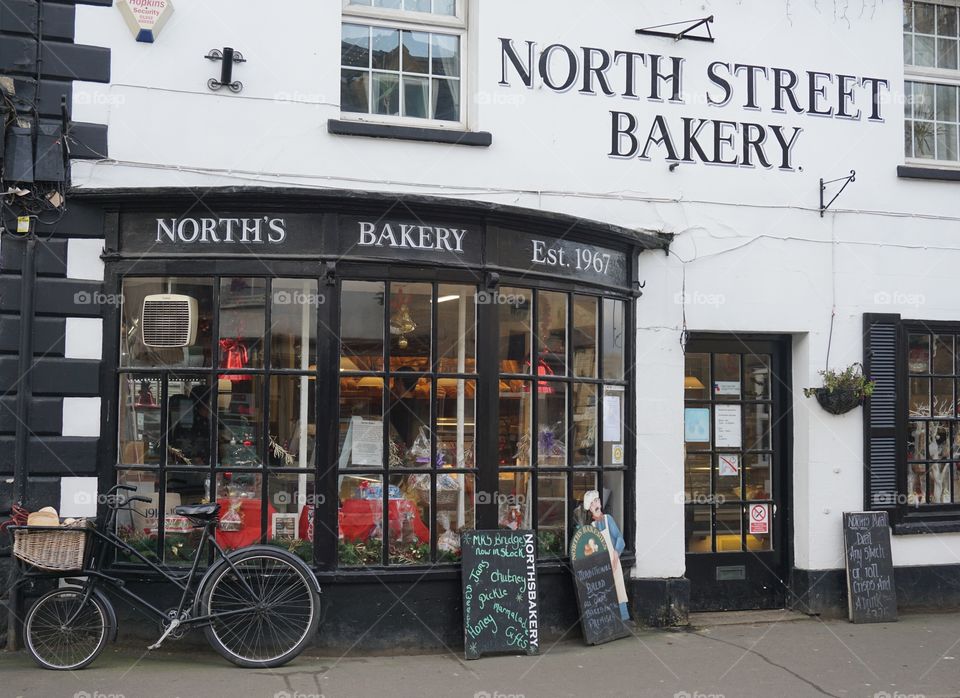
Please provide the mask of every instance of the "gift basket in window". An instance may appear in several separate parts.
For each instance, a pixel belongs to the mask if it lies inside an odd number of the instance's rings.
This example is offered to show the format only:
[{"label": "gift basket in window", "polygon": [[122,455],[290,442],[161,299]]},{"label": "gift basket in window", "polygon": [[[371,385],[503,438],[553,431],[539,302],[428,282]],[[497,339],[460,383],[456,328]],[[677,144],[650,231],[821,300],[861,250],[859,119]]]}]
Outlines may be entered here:
[{"label": "gift basket in window", "polygon": [[16,558],[34,567],[51,572],[68,572],[82,569],[87,551],[90,535],[93,530],[85,519],[68,519],[62,525],[56,511],[51,506],[29,515],[26,526],[17,526],[11,527],[14,539],[13,554]]}]

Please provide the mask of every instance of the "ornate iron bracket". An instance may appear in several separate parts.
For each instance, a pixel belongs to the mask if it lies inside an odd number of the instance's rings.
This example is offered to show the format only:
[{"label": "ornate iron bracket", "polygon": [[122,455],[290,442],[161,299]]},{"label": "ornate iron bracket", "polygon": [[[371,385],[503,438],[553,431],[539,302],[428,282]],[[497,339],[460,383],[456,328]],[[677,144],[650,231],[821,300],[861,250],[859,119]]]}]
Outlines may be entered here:
[{"label": "ornate iron bracket", "polygon": [[[710,28],[710,24],[714,21],[714,16],[713,15],[699,19],[682,21],[664,24],[635,30],[635,33],[639,35],[648,35],[672,38],[676,41],[686,39],[698,41],[713,42],[715,41]],[[681,31],[677,32],[656,31],[665,27],[679,26],[677,25],[689,25]],[[707,32],[707,36],[696,36],[689,33],[701,26],[705,27]]]},{"label": "ornate iron bracket", "polygon": [[217,49],[212,49],[206,54],[205,58],[212,61],[222,61],[221,72],[220,79],[212,78],[207,82],[208,88],[215,91],[225,86],[235,93],[240,92],[243,88],[242,82],[232,80],[232,74],[233,64],[246,62],[241,53],[229,47],[225,47],[222,52]]},{"label": "ornate iron bracket", "polygon": [[[826,211],[842,193],[849,184],[855,181],[855,170],[851,170],[849,176],[826,181],[820,178],[820,216],[823,217]],[[838,182],[844,181],[843,185],[830,201],[825,203],[825,195],[826,185]]]}]

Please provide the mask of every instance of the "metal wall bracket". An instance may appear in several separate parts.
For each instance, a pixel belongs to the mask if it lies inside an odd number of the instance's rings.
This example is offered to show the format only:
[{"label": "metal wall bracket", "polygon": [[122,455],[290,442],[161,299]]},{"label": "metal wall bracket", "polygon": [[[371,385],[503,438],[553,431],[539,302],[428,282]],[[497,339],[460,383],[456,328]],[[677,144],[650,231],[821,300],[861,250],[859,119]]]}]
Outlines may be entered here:
[{"label": "metal wall bracket", "polygon": [[246,62],[241,53],[229,47],[225,47],[222,52],[217,49],[212,49],[205,56],[206,59],[213,61],[222,61],[221,72],[220,79],[212,78],[207,82],[208,88],[215,91],[225,86],[235,93],[240,92],[243,88],[242,82],[232,80],[232,72],[233,64]]},{"label": "metal wall bracket", "polygon": [[[686,39],[698,41],[713,42],[715,41],[710,28],[710,24],[714,21],[714,16],[713,15],[699,19],[682,21],[664,24],[635,30],[635,33],[639,35],[648,35],[672,38],[676,41]],[[707,32],[707,36],[692,35],[689,33],[701,26],[705,27]],[[687,27],[678,32],[656,31],[666,27],[685,26]]]},{"label": "metal wall bracket", "polygon": [[[849,176],[826,181],[820,178],[820,216],[823,217],[826,211],[839,196],[850,183],[855,181],[855,170],[851,170]],[[843,185],[830,201],[825,203],[825,196],[826,185],[838,182],[843,181]]]},{"label": "metal wall bracket", "polygon": [[324,261],[321,273],[321,277],[324,283],[328,286],[332,286],[336,284],[336,261]]}]

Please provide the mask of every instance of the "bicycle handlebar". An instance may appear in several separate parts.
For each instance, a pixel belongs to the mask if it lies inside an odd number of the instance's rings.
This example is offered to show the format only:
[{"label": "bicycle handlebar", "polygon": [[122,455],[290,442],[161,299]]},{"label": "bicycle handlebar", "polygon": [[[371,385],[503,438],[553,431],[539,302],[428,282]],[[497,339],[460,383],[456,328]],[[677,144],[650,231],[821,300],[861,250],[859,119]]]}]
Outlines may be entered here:
[{"label": "bicycle handlebar", "polygon": [[153,503],[151,499],[147,497],[141,496],[134,496],[126,499],[124,503],[137,502],[137,501],[146,503],[151,504]]},{"label": "bicycle handlebar", "polygon": [[121,489],[129,491],[137,491],[137,487],[126,485],[121,484],[117,484],[111,488],[108,492],[108,494],[112,494]]}]

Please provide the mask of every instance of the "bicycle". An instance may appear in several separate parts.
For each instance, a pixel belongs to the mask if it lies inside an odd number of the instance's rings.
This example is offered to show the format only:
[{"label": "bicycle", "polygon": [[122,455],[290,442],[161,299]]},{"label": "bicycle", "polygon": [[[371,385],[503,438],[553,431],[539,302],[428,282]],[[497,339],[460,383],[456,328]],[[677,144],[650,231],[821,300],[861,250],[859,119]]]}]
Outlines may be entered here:
[{"label": "bicycle", "polygon": [[[105,496],[109,507],[101,525],[81,528],[9,527],[14,535],[14,556],[39,570],[25,569],[18,584],[37,577],[65,578],[68,585],[46,593],[34,603],[24,618],[24,641],[29,654],[41,667],[56,670],[75,670],[87,667],[118,634],[115,609],[101,587],[117,593],[159,618],[164,632],[148,650],[158,649],[168,638],[180,639],[190,627],[202,627],[208,643],[226,659],[244,668],[267,668],[281,666],[299,655],[317,631],[320,615],[320,587],[310,568],[299,558],[282,549],[259,544],[227,553],[217,542],[214,534],[220,509],[218,503],[178,506],[174,512],[204,530],[188,573],[153,562],[113,533],[117,512],[138,501],[152,503],[146,496],[128,496],[119,490],[136,491],[134,487],[117,485]],[[164,612],[126,587],[124,580],[102,571],[110,551],[119,551],[140,561],[182,590],[178,607]],[[208,541],[216,552],[214,561],[195,585]],[[29,552],[43,546],[69,561],[53,560],[45,567],[44,553]],[[70,548],[78,537],[82,538],[80,550]]]}]

